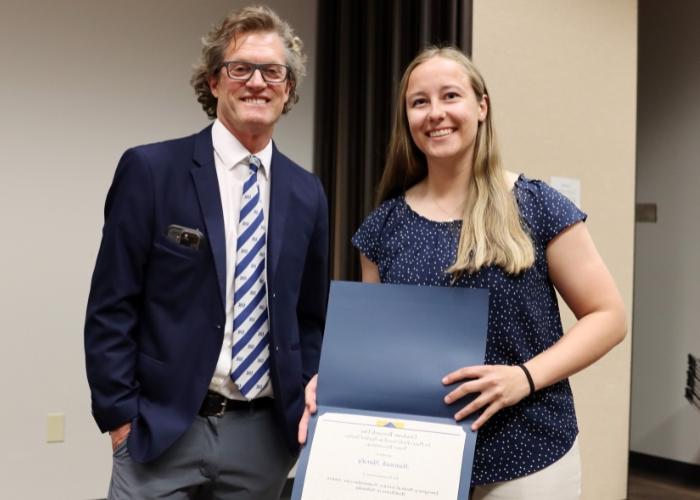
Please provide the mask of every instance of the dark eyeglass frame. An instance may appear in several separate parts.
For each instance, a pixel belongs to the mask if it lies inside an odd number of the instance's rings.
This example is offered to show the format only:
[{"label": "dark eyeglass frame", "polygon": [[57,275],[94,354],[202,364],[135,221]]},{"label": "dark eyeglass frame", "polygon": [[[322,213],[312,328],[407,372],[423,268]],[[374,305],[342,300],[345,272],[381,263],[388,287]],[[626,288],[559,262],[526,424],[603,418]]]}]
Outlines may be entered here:
[{"label": "dark eyeglass frame", "polygon": [[[268,63],[258,64],[245,61],[223,61],[218,69],[225,68],[228,78],[236,81],[247,82],[252,78],[256,71],[260,70],[260,75],[266,83],[282,83],[291,78],[291,69],[288,65],[273,63]],[[232,76],[229,67],[234,64],[244,64],[249,66],[253,69],[248,76],[243,78],[234,76]],[[283,79],[279,80],[270,80],[265,75],[265,69],[272,67],[280,67],[285,68],[285,75]]]}]

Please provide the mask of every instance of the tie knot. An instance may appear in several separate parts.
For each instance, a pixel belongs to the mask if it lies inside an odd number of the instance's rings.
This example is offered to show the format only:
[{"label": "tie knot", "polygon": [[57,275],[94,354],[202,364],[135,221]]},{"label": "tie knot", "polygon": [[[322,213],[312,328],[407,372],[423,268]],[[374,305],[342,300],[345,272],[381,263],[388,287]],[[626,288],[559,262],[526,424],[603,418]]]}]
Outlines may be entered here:
[{"label": "tie knot", "polygon": [[249,157],[249,166],[250,170],[254,173],[257,173],[258,170],[261,166],[261,162],[260,160],[257,156],[251,155]]}]

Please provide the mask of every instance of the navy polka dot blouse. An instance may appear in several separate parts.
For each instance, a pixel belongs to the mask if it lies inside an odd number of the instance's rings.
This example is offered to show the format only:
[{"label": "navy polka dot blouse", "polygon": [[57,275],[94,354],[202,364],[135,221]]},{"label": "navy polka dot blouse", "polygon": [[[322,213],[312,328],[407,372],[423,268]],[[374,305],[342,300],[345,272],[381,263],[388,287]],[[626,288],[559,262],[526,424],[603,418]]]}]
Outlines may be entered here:
[{"label": "navy polka dot blouse", "polygon": [[[462,276],[453,286],[489,289],[490,293],[486,363],[513,365],[525,362],[555,344],[563,333],[555,290],[548,276],[548,266],[545,252],[548,242],[567,227],[586,219],[586,215],[566,198],[543,182],[526,178],[520,175],[513,188],[522,220],[534,243],[536,258],[534,266],[515,277],[507,275],[500,267],[490,266],[472,274]],[[538,471],[559,459],[570,449],[578,432],[571,389],[568,380],[563,380],[524,399],[517,405],[500,410],[479,430],[473,467],[472,484],[482,484],[514,479]],[[378,266],[381,281],[385,283],[442,286],[451,286],[451,276],[444,271],[455,261],[462,221],[441,222],[431,221],[414,212],[401,196],[384,202],[367,217],[352,239],[353,245]]]}]

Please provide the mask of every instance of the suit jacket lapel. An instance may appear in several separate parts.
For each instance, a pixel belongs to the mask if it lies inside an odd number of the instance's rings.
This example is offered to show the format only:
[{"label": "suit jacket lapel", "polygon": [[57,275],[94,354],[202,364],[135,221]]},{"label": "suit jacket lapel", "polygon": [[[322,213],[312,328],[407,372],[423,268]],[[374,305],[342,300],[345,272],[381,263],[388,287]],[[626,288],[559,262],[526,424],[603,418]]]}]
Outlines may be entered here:
[{"label": "suit jacket lapel", "polygon": [[291,188],[291,180],[289,177],[289,166],[285,157],[281,155],[273,142],[273,151],[271,165],[270,208],[267,239],[268,265],[268,287],[273,283],[277,265],[282,248],[284,237],[285,220],[287,215],[287,210]]},{"label": "suit jacket lapel", "polygon": [[210,246],[216,270],[222,303],[225,307],[226,275],[226,263],[225,230],[218,182],[215,165],[211,132],[211,125],[203,130],[194,137],[194,152],[193,159],[195,166],[191,171],[207,231]]}]

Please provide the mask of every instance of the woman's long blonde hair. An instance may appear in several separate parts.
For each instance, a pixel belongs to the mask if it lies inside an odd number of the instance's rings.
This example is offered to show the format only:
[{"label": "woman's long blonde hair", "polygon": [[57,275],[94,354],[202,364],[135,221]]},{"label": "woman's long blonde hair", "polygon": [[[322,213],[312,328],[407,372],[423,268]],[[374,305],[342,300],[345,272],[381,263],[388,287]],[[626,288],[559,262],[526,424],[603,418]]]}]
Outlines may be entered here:
[{"label": "woman's long blonde hair", "polygon": [[[474,148],[472,172],[467,190],[467,199],[462,219],[462,228],[455,262],[447,271],[456,277],[464,273],[473,273],[485,266],[497,265],[510,274],[516,275],[534,265],[535,256],[532,241],[522,225],[516,201],[505,181],[496,139],[492,116],[492,104],[489,99],[489,109],[485,120],[479,123]],[[410,134],[406,111],[406,94],[409,77],[417,66],[434,57],[440,57],[455,61],[463,67],[468,76],[477,99],[488,97],[485,81],[470,59],[455,47],[431,47],[420,53],[407,67],[401,81],[386,164],[379,186],[377,200],[378,204],[390,198],[400,195],[427,176],[427,164],[425,156],[414,143]]]}]

